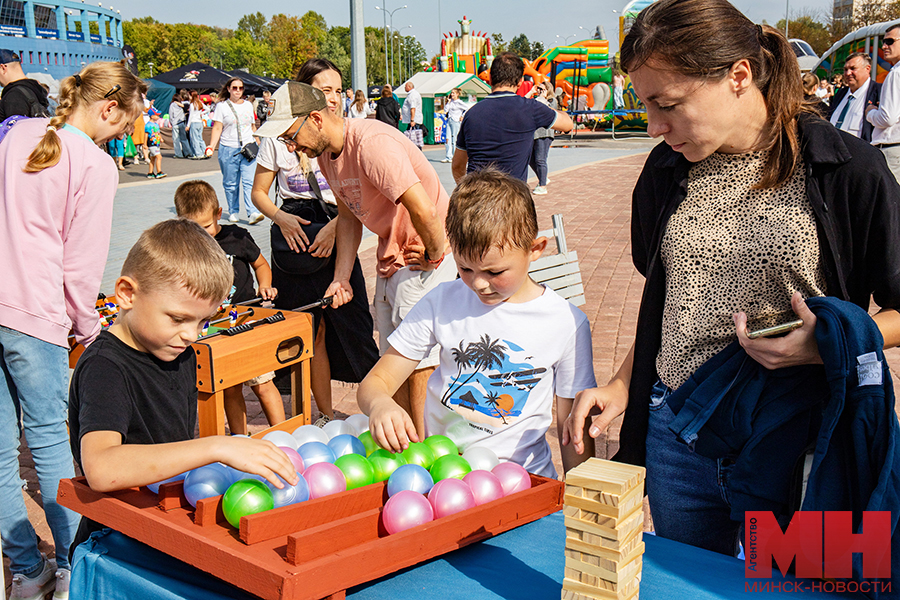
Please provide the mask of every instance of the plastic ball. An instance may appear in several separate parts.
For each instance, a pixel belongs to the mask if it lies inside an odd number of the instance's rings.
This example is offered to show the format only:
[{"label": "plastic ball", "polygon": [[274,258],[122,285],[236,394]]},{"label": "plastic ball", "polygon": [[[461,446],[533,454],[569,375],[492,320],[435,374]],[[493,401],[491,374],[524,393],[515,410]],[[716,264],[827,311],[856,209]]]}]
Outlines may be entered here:
[{"label": "plastic ball", "polygon": [[492,473],[497,476],[500,481],[504,491],[504,495],[508,495],[520,491],[530,489],[531,485],[531,478],[527,471],[521,466],[512,462],[503,462],[492,469]]},{"label": "plastic ball", "polygon": [[224,494],[232,483],[231,476],[224,470],[214,465],[207,465],[189,471],[184,480],[184,494],[189,503],[195,507],[199,500]]},{"label": "plastic ball", "polygon": [[431,469],[431,474],[435,482],[450,478],[461,479],[472,470],[470,466],[462,456],[450,454],[447,454],[436,459]]},{"label": "plastic ball", "polygon": [[307,467],[304,476],[309,486],[310,499],[320,498],[329,495],[345,491],[347,488],[346,480],[340,468],[328,462],[320,462]]},{"label": "plastic ball", "polygon": [[489,471],[499,464],[499,460],[496,454],[490,449],[483,447],[472,447],[463,452],[462,456],[469,464],[473,471],[478,470],[482,470]]},{"label": "plastic ball", "polygon": [[358,436],[369,429],[369,416],[359,413],[358,414],[354,414],[347,417],[344,422],[353,429],[352,434]]},{"label": "plastic ball", "polygon": [[503,497],[504,493],[502,485],[498,477],[489,471],[485,470],[474,470],[463,478],[463,481],[469,485],[475,499],[476,505],[481,505]]},{"label": "plastic ball", "polygon": [[358,438],[365,448],[366,456],[370,456],[373,452],[379,449],[379,446],[375,443],[374,439],[371,434],[368,430],[361,433]]},{"label": "plastic ball", "polygon": [[406,489],[389,498],[384,507],[382,514],[383,524],[390,535],[430,522],[434,519],[434,510],[428,499],[424,495]]},{"label": "plastic ball", "polygon": [[322,431],[322,429],[313,425],[303,425],[294,430],[291,435],[294,437],[298,444],[298,448],[308,442],[315,441],[327,444],[329,438],[327,434]]},{"label": "plastic ball", "polygon": [[399,467],[391,474],[388,480],[387,490],[390,497],[403,490],[409,490],[417,492],[424,495],[430,491],[434,484],[431,474],[426,469],[419,465],[415,464],[407,464]]},{"label": "plastic ball", "polygon": [[334,463],[342,472],[345,476],[347,489],[354,489],[374,483],[374,469],[371,464],[365,457],[355,453],[351,453],[337,458]]},{"label": "plastic ball", "polygon": [[288,505],[303,502],[310,498],[310,492],[309,487],[304,477],[298,473],[298,483],[292,486],[280,477],[276,476],[285,486],[279,489],[267,481],[266,483],[273,495],[274,508],[277,508]]},{"label": "plastic ball", "polygon": [[274,507],[274,501],[272,493],[267,485],[255,479],[242,479],[232,484],[224,494],[222,503],[223,511],[227,521],[235,528],[239,528],[241,517],[269,510]]},{"label": "plastic ball", "polygon": [[333,463],[335,459],[333,451],[323,442],[308,442],[299,447],[297,451],[303,461],[306,471],[314,464],[325,462]]},{"label": "plastic ball", "polygon": [[378,449],[369,456],[369,460],[373,467],[375,475],[375,481],[379,482],[387,480],[395,470],[406,463],[405,459],[400,453],[395,454],[383,449]]},{"label": "plastic ball", "polygon": [[283,446],[292,448],[296,450],[299,446],[297,439],[293,437],[290,433],[284,431],[276,430],[265,435],[262,439],[269,441],[278,446]]},{"label": "plastic ball", "polygon": [[449,454],[458,455],[459,453],[457,446],[451,439],[446,436],[440,435],[434,435],[427,437],[423,442],[430,447],[434,453],[436,458]]},{"label": "plastic ball", "polygon": [[429,446],[422,442],[412,442],[408,448],[401,453],[409,464],[417,464],[426,469],[431,469],[436,457]]},{"label": "plastic ball", "polygon": [[157,494],[159,493],[159,487],[164,483],[169,483],[179,481],[183,481],[187,473],[183,473],[172,477],[155,483],[149,484],[146,486],[152,493]]},{"label": "plastic ball", "polygon": [[305,471],[305,466],[302,458],[296,450],[288,447],[282,446],[278,446],[287,456],[290,460],[294,466],[296,471],[301,474]]},{"label": "plastic ball", "polygon": [[330,439],[327,445],[333,452],[336,457],[340,457],[351,453],[360,455],[365,457],[366,453],[365,447],[357,438],[350,434],[339,434]]},{"label": "plastic ball", "polygon": [[344,421],[335,419],[328,422],[322,427],[322,431],[331,439],[339,435],[348,434],[353,435],[354,429]]},{"label": "plastic ball", "polygon": [[427,496],[434,510],[434,518],[439,518],[451,515],[476,506],[475,498],[472,491],[466,483],[459,479],[450,478],[437,482]]}]

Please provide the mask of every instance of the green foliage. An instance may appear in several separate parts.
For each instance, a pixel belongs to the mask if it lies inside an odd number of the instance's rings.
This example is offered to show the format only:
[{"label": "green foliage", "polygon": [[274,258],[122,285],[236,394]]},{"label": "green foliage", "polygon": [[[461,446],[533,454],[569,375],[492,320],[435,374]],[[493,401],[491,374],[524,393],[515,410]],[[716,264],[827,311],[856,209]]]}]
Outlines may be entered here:
[{"label": "green foliage", "polygon": [[247,32],[254,42],[265,42],[268,37],[269,31],[265,15],[261,11],[256,13],[243,16],[238,22],[238,29]]},{"label": "green foliage", "polygon": [[495,56],[507,50],[507,43],[503,39],[502,34],[498,33],[491,34],[491,39],[492,51]]},{"label": "green foliage", "polygon": [[530,59],[532,51],[531,44],[525,34],[519,34],[510,41],[507,48],[508,51],[516,53],[520,57],[524,59]]},{"label": "green foliage", "polygon": [[[800,14],[791,18],[788,24],[788,34],[790,38],[798,38],[808,42],[815,52],[820,55],[829,49],[832,44],[831,34],[827,26],[817,20],[814,16],[807,14]],[[786,21],[782,19],[774,26],[783,33]]]}]

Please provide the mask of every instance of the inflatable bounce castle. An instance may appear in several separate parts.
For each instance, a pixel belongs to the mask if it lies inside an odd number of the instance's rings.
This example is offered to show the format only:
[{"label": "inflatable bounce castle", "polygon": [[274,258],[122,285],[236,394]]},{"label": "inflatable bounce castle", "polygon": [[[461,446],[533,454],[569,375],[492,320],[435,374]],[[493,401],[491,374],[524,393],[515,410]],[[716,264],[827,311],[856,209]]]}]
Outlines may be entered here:
[{"label": "inflatable bounce castle", "polygon": [[458,22],[460,26],[460,33],[453,32],[445,33],[441,43],[441,55],[438,62],[439,70],[443,72],[464,72],[486,77],[494,57],[492,53],[489,34],[480,31],[476,34],[471,33],[471,21],[464,16]]}]

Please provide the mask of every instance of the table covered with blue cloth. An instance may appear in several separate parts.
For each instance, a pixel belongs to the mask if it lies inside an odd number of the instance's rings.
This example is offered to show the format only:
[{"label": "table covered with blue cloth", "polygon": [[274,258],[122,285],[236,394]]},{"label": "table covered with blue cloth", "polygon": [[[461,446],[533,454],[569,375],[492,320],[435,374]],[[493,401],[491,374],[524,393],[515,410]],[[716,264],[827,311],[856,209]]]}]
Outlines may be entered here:
[{"label": "table covered with blue cloth", "polygon": [[[354,600],[394,600],[436,598],[443,600],[559,599],[563,576],[565,533],[562,513],[558,512],[539,520],[369,583],[349,589],[346,595]],[[134,600],[251,600],[255,597],[178,560],[118,533],[106,530],[95,534],[75,550],[70,591],[71,600]],[[772,580],[745,579],[743,561],[646,534],[644,540],[646,547],[640,593],[641,600],[698,600],[761,597],[745,587],[757,581],[766,586],[766,598],[800,598],[823,597],[825,593],[810,591],[811,580],[781,579],[774,569]],[[828,593],[828,598],[865,598],[860,594]]]}]

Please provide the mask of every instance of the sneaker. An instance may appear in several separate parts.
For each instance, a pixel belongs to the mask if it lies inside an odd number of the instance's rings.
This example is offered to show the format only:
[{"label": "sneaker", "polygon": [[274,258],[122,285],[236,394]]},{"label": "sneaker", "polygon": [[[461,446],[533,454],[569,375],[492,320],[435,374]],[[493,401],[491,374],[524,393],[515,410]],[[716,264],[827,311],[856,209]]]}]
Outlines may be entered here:
[{"label": "sneaker", "polygon": [[156,174],[156,178],[159,179],[164,178],[168,175],[167,174],[163,172],[160,172]]},{"label": "sneaker", "polygon": [[69,588],[71,573],[69,569],[63,569],[61,568],[56,571],[56,587],[53,596],[53,600],[68,600],[69,596]]},{"label": "sneaker", "polygon": [[264,215],[258,212],[254,212],[254,213],[250,215],[249,222],[250,226],[258,223],[264,219]]},{"label": "sneaker", "polygon": [[151,172],[152,173],[148,173],[146,177],[149,179],[155,179],[156,177],[156,175],[155,174]]},{"label": "sneaker", "polygon": [[452,161],[449,159],[445,158],[440,161],[442,163],[449,163]]},{"label": "sneaker", "polygon": [[56,560],[48,559],[42,554],[44,561],[43,569],[39,574],[32,578],[27,577],[22,574],[14,574],[12,580],[12,589],[10,600],[43,600],[45,595],[54,590],[56,582],[55,574],[57,570]]},{"label": "sneaker", "polygon": [[326,424],[332,420],[331,418],[323,414],[313,423],[316,427],[322,428]]},{"label": "sneaker", "polygon": [[546,187],[544,186],[536,186],[533,191],[533,195],[545,195],[548,193]]},{"label": "sneaker", "polygon": [[237,214],[236,213],[232,213],[231,215],[230,213],[229,220],[230,222],[235,223],[239,222],[239,218]]}]

